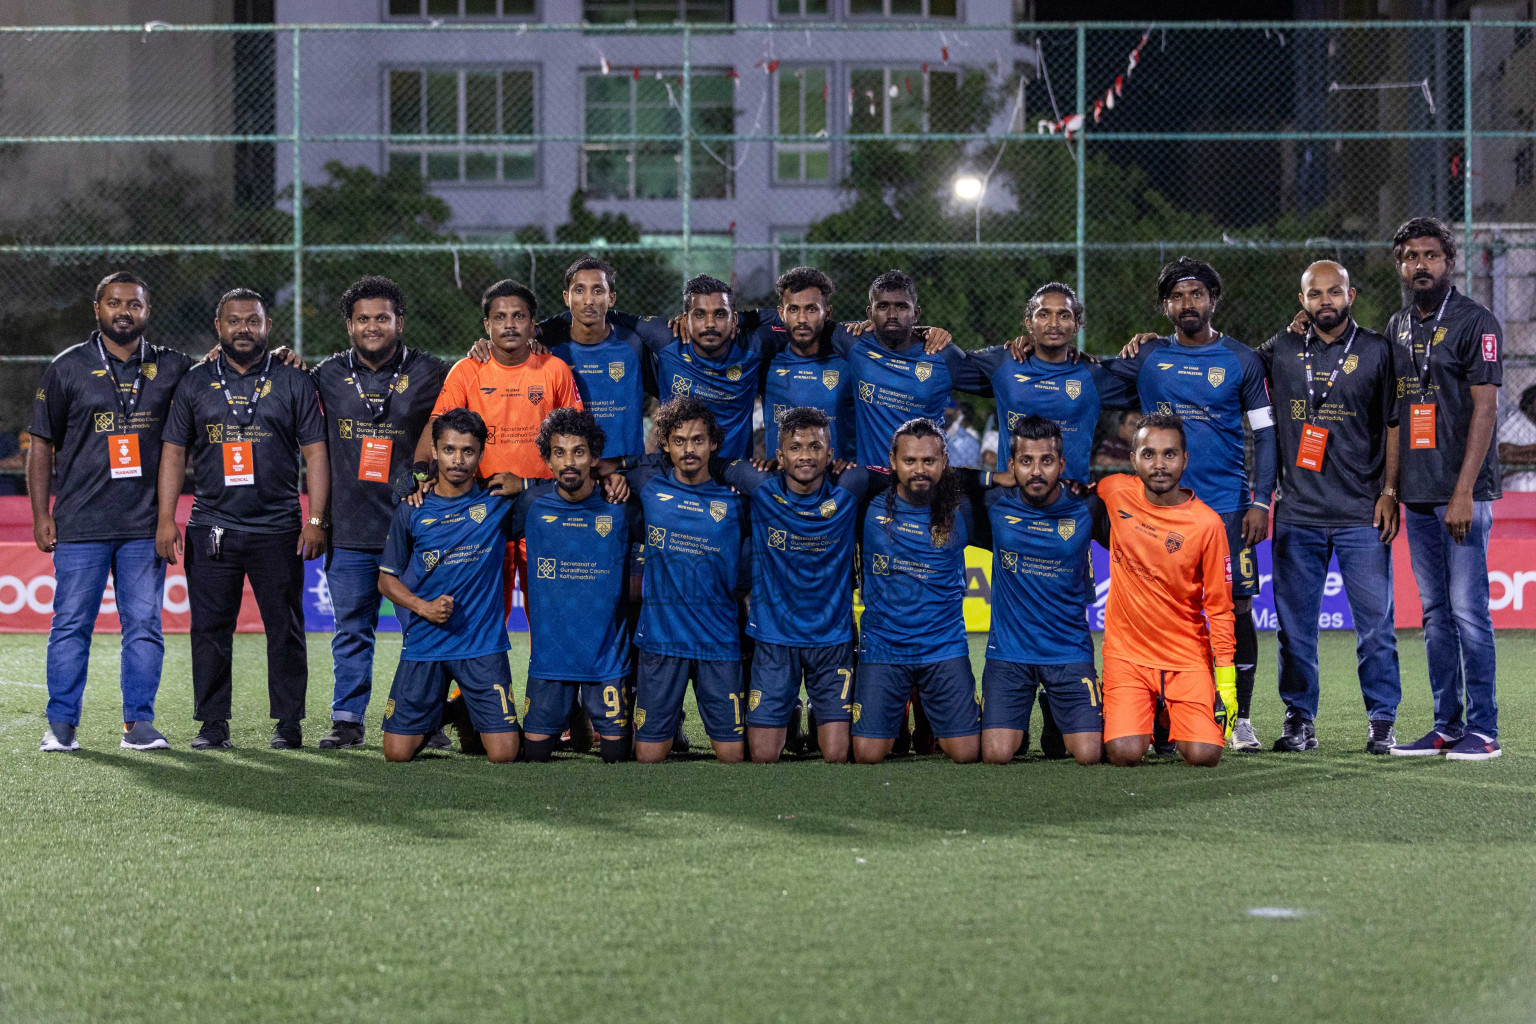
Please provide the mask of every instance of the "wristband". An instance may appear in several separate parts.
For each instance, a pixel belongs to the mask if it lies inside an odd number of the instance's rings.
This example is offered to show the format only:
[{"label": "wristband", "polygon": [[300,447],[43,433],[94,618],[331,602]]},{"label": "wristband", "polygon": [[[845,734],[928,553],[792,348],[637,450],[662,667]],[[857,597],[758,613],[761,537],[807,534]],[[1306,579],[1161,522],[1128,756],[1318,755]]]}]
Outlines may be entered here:
[{"label": "wristband", "polygon": [[423,461],[416,461],[412,468],[412,474],[415,480],[419,482],[424,482],[430,478],[430,463]]}]

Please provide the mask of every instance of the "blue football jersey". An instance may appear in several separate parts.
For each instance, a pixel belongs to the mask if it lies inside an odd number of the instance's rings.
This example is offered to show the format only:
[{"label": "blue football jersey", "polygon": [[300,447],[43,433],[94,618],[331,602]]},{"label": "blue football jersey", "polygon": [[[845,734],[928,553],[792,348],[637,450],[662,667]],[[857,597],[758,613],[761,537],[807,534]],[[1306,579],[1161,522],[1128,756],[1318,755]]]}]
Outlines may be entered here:
[{"label": "blue football jersey", "polygon": [[[1181,483],[1220,515],[1246,509],[1253,504],[1245,461],[1244,414],[1255,431],[1274,428],[1263,364],[1251,348],[1224,334],[1215,341],[1201,346],[1187,346],[1164,336],[1145,343],[1134,358],[1111,361],[1110,371],[1135,387],[1143,414],[1161,410],[1179,415],[1184,421],[1189,461]],[[1255,445],[1258,488],[1266,508],[1274,483],[1273,443]],[[1261,455],[1269,453],[1267,485]]]},{"label": "blue football jersey", "polygon": [[569,502],[551,483],[542,482],[517,498],[510,526],[510,537],[527,539],[528,611],[531,650],[528,672],[530,677],[568,682],[598,682],[623,678],[632,666],[630,614],[627,599],[628,567],[642,530],[638,498],[623,506],[606,502],[599,487],[580,502]]},{"label": "blue football jersey", "polygon": [[1129,382],[1112,374],[1106,366],[1090,363],[1049,363],[1032,355],[1023,364],[1011,357],[1005,346],[996,346],[970,354],[977,365],[986,374],[996,401],[999,439],[999,469],[1005,467],[1013,426],[1024,415],[1039,415],[1055,422],[1061,427],[1066,478],[1088,483],[1097,421],[1103,408],[1131,408],[1136,401],[1134,389]]},{"label": "blue football jersey", "polygon": [[830,353],[820,356],[802,356],[787,348],[769,363],[764,389],[764,446],[767,457],[772,458],[778,446],[778,421],[789,408],[812,407],[824,412],[831,422],[831,447],[836,459],[852,460],[856,458],[853,387],[847,361]]},{"label": "blue football jersey", "polygon": [[653,654],[718,661],[740,660],[740,645],[736,593],[750,581],[750,527],[745,498],[711,478],[698,486],[679,483],[668,469],[653,476],[639,489],[645,528],[642,606],[635,640],[642,650]]},{"label": "blue football jersey", "polygon": [[643,430],[646,348],[641,335],[631,328],[611,323],[607,339],[591,345],[565,340],[551,346],[551,352],[571,367],[584,408],[593,415],[605,432],[606,440],[602,458],[637,457],[645,453]]},{"label": "blue football jersey", "polygon": [[954,528],[937,548],[931,537],[931,507],[909,504],[888,490],[884,497],[871,501],[864,512],[861,531],[863,612],[859,632],[861,662],[884,664],[925,664],[969,656],[962,602],[967,588],[964,551],[974,532],[971,505],[964,501],[956,512]]},{"label": "blue football jersey", "polygon": [[984,394],[989,386],[984,375],[964,351],[952,344],[933,356],[925,355],[920,338],[898,352],[884,347],[872,331],[856,338],[841,331],[833,336],[834,351],[847,361],[854,381],[857,460],[863,466],[888,467],[891,439],[901,424],[915,417],[926,417],[942,425],[953,389]]},{"label": "blue football jersey", "polygon": [[1026,502],[1017,488],[1000,488],[986,492],[994,549],[991,583],[991,625],[987,648],[987,658],[1030,665],[1051,665],[1093,662],[1094,650],[1087,622],[1087,608],[1094,600],[1089,554],[1093,518],[1088,506],[1063,487],[1057,500],[1043,509]]},{"label": "blue football jersey", "polygon": [[778,340],[771,331],[740,331],[717,358],[706,358],[690,340],[677,341],[656,353],[656,379],[662,400],[679,395],[693,395],[709,406],[725,436],[717,456],[729,461],[753,455],[753,413],[767,363],[775,353]]},{"label": "blue football jersey", "polygon": [[455,600],[452,615],[440,626],[398,607],[397,612],[404,636],[401,660],[430,662],[479,657],[509,650],[503,594],[503,569],[512,503],[477,486],[461,497],[449,499],[429,490],[419,510],[402,501],[396,506],[379,570],[397,577],[413,595],[427,602],[448,594]]}]

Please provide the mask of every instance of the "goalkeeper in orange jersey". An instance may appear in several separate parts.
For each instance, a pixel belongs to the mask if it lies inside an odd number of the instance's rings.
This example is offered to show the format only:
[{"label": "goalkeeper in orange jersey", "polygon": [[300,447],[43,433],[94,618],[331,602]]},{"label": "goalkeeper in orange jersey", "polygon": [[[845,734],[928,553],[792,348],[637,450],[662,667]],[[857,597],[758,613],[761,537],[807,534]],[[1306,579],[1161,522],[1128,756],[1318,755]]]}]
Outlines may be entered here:
[{"label": "goalkeeper in orange jersey", "polygon": [[1149,748],[1159,708],[1167,708],[1170,738],[1187,764],[1216,766],[1236,716],[1234,618],[1231,594],[1231,559],[1222,518],[1179,482],[1189,459],[1182,420],[1168,412],[1144,416],[1133,437],[1131,462],[1136,475],[1111,475],[1098,482],[1094,537],[1110,551],[1111,571],[1103,645],[1102,695],[1106,757],[1117,766],[1138,764]]}]

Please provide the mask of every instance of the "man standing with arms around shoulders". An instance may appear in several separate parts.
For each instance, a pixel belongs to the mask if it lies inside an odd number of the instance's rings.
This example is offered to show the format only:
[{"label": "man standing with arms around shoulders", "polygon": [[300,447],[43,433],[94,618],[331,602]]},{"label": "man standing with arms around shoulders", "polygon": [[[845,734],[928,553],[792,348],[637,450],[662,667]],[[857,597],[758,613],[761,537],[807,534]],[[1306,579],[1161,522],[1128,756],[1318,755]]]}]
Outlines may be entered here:
[{"label": "man standing with arms around shoulders", "polygon": [[1392,316],[1387,333],[1401,346],[1406,372],[1399,377],[1401,485],[1413,570],[1422,599],[1425,642],[1434,706],[1434,728],[1419,740],[1391,748],[1399,756],[1444,755],[1453,760],[1486,760],[1500,756],[1496,693],[1496,651],[1489,604],[1487,560],[1493,501],[1502,496],[1500,462],[1493,442],[1503,358],[1502,327],[1491,312],[1460,292],[1451,284],[1457,256],[1454,236],[1438,219],[1425,217],[1408,220],[1392,239],[1400,278],[1412,296],[1410,305]]},{"label": "man standing with arms around shoulders", "polygon": [[1322,598],[1331,557],[1337,556],[1357,638],[1358,675],[1369,721],[1366,752],[1386,755],[1395,743],[1394,723],[1401,692],[1394,619],[1391,542],[1398,529],[1398,416],[1396,391],[1399,361],[1392,341],[1357,324],[1350,314],[1356,295],[1345,267],[1332,261],[1318,261],[1303,272],[1299,297],[1308,323],[1303,335],[1288,326],[1256,350],[1266,366],[1277,419],[1279,493],[1275,505],[1274,594],[1279,623],[1279,693],[1288,710],[1275,751],[1315,750],[1319,689],[1318,637]]}]

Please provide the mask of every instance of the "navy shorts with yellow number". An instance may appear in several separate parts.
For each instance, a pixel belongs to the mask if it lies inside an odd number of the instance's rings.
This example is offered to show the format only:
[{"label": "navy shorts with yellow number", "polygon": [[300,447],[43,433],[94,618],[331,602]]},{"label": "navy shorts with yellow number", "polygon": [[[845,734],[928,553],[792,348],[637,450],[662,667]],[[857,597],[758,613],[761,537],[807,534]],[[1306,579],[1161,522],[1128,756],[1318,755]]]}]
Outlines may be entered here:
[{"label": "navy shorts with yellow number", "polygon": [[968,658],[954,658],[933,663],[909,665],[860,663],[858,667],[852,733],[854,737],[893,739],[897,736],[913,686],[917,686],[923,709],[938,739],[977,735],[980,729],[978,705],[973,672]]},{"label": "navy shorts with yellow number", "polygon": [[574,683],[530,677],[526,681],[523,708],[523,728],[526,733],[539,735],[560,736],[568,726],[571,712],[578,700],[590,719],[598,736],[618,737],[623,735],[629,723],[629,709],[632,696],[626,678],[597,683]]},{"label": "navy shorts with yellow number", "polygon": [[1092,662],[1057,665],[1029,665],[987,658],[982,678],[982,728],[1027,731],[1037,690],[1041,691],[1053,719],[1062,734],[1103,732],[1102,703],[1096,669]]},{"label": "navy shorts with yellow number", "polygon": [[745,698],[741,683],[741,665],[739,661],[714,661],[655,654],[641,650],[640,655],[634,714],[635,738],[637,742],[665,742],[673,739],[681,719],[683,701],[690,676],[693,680],[697,708],[707,735],[714,742],[742,742],[744,735],[743,717]]},{"label": "navy shorts with yellow number", "polygon": [[508,659],[505,652],[473,658],[437,662],[399,661],[385,708],[383,731],[404,736],[430,735],[440,728],[443,708],[451,682],[458,684],[474,728],[481,733],[505,733],[518,731],[518,725]]},{"label": "navy shorts with yellow number", "polygon": [[855,656],[852,642],[823,647],[787,646],[758,641],[753,655],[746,721],[748,726],[760,728],[784,728],[788,725],[803,679],[818,724],[851,720]]},{"label": "navy shorts with yellow number", "polygon": [[1237,598],[1251,598],[1259,593],[1257,566],[1254,548],[1245,544],[1242,535],[1242,523],[1247,510],[1239,510],[1221,515],[1225,526],[1231,559],[1232,597]]}]

